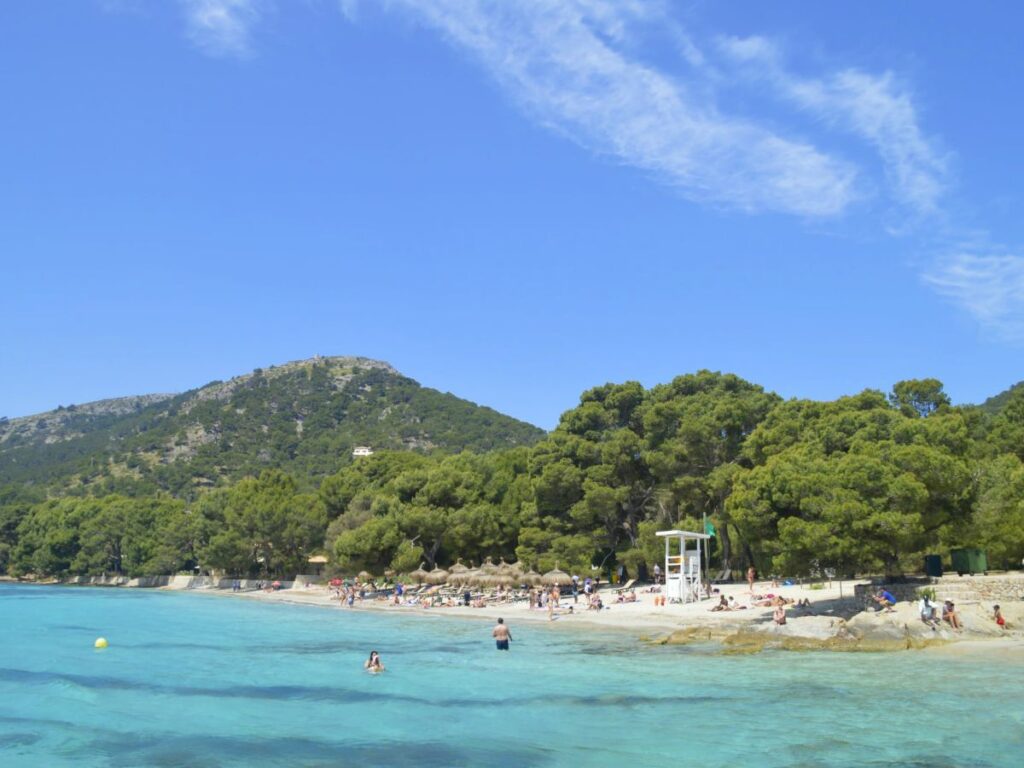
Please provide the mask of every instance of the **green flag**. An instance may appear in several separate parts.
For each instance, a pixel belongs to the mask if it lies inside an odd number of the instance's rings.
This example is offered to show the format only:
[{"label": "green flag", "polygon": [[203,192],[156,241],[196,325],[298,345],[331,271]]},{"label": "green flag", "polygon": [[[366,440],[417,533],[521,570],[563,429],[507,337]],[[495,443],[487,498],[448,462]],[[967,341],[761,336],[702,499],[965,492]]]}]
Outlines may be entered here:
[{"label": "green flag", "polygon": [[716,530],[713,524],[709,521],[705,521],[705,533],[710,536],[714,537],[717,535]]}]

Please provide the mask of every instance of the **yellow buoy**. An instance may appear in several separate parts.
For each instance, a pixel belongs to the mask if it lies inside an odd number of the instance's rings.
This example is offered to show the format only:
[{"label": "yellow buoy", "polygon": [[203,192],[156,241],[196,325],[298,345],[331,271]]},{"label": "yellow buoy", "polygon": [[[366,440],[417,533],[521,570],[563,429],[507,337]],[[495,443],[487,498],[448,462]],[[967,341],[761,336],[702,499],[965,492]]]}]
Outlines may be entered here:
[{"label": "yellow buoy", "polygon": [[97,649],[103,649],[108,647],[108,642],[105,638],[101,637],[96,639],[94,646]]}]

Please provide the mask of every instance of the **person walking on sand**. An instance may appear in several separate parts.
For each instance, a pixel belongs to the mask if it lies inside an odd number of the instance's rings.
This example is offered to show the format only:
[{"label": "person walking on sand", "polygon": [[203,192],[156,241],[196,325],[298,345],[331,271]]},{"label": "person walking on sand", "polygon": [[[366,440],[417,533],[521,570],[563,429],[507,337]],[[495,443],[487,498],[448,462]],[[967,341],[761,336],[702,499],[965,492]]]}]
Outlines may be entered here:
[{"label": "person walking on sand", "polygon": [[496,642],[496,648],[500,651],[509,651],[509,644],[512,639],[511,634],[503,619],[499,617],[497,623],[492,632],[492,635]]},{"label": "person walking on sand", "polygon": [[747,568],[746,576],[750,592],[753,594],[754,588],[754,584],[756,576],[756,570],[752,564]]}]

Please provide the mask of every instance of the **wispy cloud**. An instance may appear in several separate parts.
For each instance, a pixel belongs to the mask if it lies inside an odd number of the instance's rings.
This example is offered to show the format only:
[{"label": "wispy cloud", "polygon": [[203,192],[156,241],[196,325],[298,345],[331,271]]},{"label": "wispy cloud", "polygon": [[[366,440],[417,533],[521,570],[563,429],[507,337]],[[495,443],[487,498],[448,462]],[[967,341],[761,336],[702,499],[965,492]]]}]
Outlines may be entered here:
[{"label": "wispy cloud", "polygon": [[[857,197],[855,167],[846,160],[825,153],[807,141],[788,136],[745,116],[724,113],[689,84],[645,62],[630,51],[633,26],[659,20],[657,4],[593,0],[493,2],[482,0],[392,0],[391,7],[405,8],[474,56],[523,107],[540,122],[592,150],[656,174],[693,200],[754,211],[778,211],[808,216],[828,216],[843,212]],[[699,51],[691,47],[689,58],[699,58]]]},{"label": "wispy cloud", "polygon": [[819,116],[834,127],[851,132],[865,140],[876,149],[882,161],[894,197],[922,215],[937,213],[946,184],[947,160],[934,141],[924,135],[911,93],[891,71],[876,75],[852,67],[817,77],[802,77],[785,69],[783,53],[775,42],[755,36],[745,38],[725,37],[718,40],[718,48],[735,61],[745,66],[747,77],[769,83],[779,95]]},{"label": "wispy cloud", "polygon": [[243,57],[251,53],[251,28],[259,21],[262,11],[262,0],[180,0],[185,15],[189,37],[198,47],[209,55]]},{"label": "wispy cloud", "polygon": [[[865,198],[877,197],[896,206],[904,233],[944,218],[944,198],[950,187],[947,153],[922,128],[920,109],[910,85],[893,72],[871,73],[855,65],[798,72],[787,63],[787,51],[776,41],[760,36],[695,39],[672,15],[667,2],[633,0],[384,0],[383,7],[417,20],[472,56],[534,120],[590,150],[652,174],[695,202],[753,212],[774,211],[812,218],[841,215]],[[975,316],[982,325],[1005,338],[1024,340],[1024,256],[990,255],[968,248],[958,255],[935,260],[924,281]],[[245,57],[251,50],[250,33],[270,0],[181,0],[191,37],[207,54]],[[652,33],[674,42],[678,61],[650,60],[645,42]],[[334,0],[349,21],[358,21],[358,0]],[[759,107],[766,99],[773,103],[771,112]]]},{"label": "wispy cloud", "polygon": [[968,253],[957,253],[940,261],[923,279],[942,295],[951,299],[971,314],[983,326],[1009,341],[1024,341],[1024,257],[1013,255],[979,255]]}]

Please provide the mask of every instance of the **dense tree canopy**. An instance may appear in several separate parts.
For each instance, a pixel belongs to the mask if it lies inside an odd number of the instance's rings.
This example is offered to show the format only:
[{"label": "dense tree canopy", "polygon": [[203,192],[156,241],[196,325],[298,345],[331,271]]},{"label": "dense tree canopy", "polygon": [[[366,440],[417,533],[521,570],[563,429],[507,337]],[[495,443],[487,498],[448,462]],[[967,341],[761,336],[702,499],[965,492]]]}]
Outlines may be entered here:
[{"label": "dense tree canopy", "polygon": [[183,478],[190,491],[176,497],[153,488],[126,493],[101,485],[75,489],[18,485],[0,487],[0,567],[18,575],[151,574],[198,568],[231,574],[288,576],[305,570],[311,554],[327,554],[334,572],[407,572],[417,567],[505,558],[542,570],[557,566],[578,571],[623,564],[635,575],[662,556],[655,531],[669,527],[698,529],[707,521],[716,529],[711,558],[725,575],[752,563],[765,572],[804,575],[832,570],[846,574],[919,569],[922,555],[962,545],[985,546],[995,568],[1020,564],[1024,549],[1024,388],[1011,391],[998,411],[952,406],[938,380],[899,381],[888,394],[870,390],[829,402],[785,400],[735,376],[703,371],[648,389],[633,381],[588,389],[539,444],[481,453],[434,454],[386,450],[347,465],[321,479],[274,469],[249,474],[228,485],[197,491],[193,477]]}]

